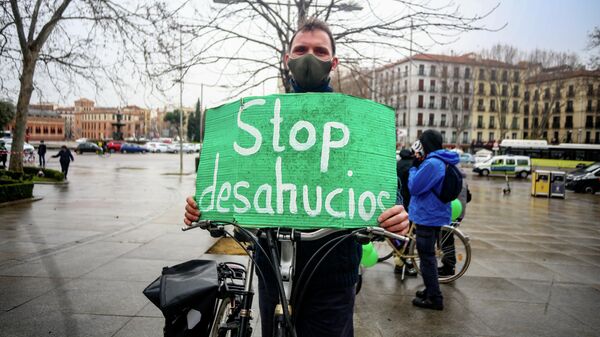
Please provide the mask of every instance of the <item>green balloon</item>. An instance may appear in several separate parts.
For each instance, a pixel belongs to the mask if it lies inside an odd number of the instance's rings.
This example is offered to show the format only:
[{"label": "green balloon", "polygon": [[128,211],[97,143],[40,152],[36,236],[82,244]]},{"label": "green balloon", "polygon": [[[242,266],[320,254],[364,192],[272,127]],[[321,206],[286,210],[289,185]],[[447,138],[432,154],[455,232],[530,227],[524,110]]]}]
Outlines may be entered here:
[{"label": "green balloon", "polygon": [[456,199],[451,202],[452,217],[452,221],[456,221],[461,214],[462,212],[462,206],[461,202],[457,199]]},{"label": "green balloon", "polygon": [[366,268],[372,267],[373,266],[377,263],[378,259],[378,255],[376,250],[372,242],[367,243],[369,244],[362,245],[362,255],[361,264]]}]

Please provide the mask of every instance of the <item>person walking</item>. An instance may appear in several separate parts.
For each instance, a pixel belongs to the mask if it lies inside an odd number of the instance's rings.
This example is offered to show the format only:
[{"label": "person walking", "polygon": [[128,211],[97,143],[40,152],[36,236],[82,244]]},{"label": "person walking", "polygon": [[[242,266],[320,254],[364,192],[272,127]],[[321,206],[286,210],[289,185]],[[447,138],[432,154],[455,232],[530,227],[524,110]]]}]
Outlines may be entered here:
[{"label": "person walking", "polygon": [[428,309],[443,310],[443,297],[439,285],[437,263],[435,252],[435,247],[441,226],[448,225],[451,221],[451,208],[450,203],[444,203],[438,197],[441,193],[447,165],[455,165],[460,161],[457,153],[442,149],[443,138],[440,132],[432,129],[425,131],[413,146],[415,154],[414,166],[409,170],[409,177],[408,186],[411,196],[409,208],[409,218],[416,226],[416,241],[423,281],[425,285],[425,289],[416,292],[416,296],[411,303],[415,306]]},{"label": "person walking", "polygon": [[46,163],[45,159],[45,155],[47,151],[47,148],[45,144],[44,145],[44,140],[41,140],[37,150],[38,155],[39,159],[39,165],[41,168],[45,168]]},{"label": "person walking", "polygon": [[8,155],[8,152],[6,147],[5,146],[5,142],[2,140],[0,140],[0,168],[5,169],[6,167],[6,163]]},{"label": "person walking", "polygon": [[64,179],[67,180],[67,176],[69,167],[71,161],[74,161],[74,157],[73,157],[71,152],[67,147],[66,145],[62,145],[60,151],[55,155],[51,157],[54,158],[60,157],[59,162],[60,160],[61,170],[64,176]]}]

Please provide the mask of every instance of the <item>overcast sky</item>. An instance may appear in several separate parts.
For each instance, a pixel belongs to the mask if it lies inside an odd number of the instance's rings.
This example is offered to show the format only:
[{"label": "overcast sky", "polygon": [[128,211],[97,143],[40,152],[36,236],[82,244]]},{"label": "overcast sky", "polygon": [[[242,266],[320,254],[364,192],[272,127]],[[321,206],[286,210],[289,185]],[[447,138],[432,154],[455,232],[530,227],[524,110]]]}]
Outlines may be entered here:
[{"label": "overcast sky", "polygon": [[[540,48],[579,53],[584,61],[588,58],[588,53],[585,49],[587,44],[587,34],[596,26],[600,26],[600,1],[592,0],[563,1],[559,0],[502,0],[498,9],[481,23],[490,28],[507,27],[497,32],[479,31],[464,33],[456,42],[442,46],[434,46],[428,51],[436,53],[465,53],[488,48],[497,43],[511,44],[525,51]],[[57,102],[62,105],[72,105],[74,100],[80,97],[85,97],[95,100],[99,106],[115,106],[127,104],[134,104],[148,108],[162,107],[168,104],[179,105],[179,89],[174,89],[165,100],[149,96],[148,91],[138,87],[123,95],[127,101],[123,102],[115,93],[108,89],[98,95],[92,90],[83,89],[81,93],[62,99],[50,89],[45,90],[43,100]],[[191,83],[216,80],[218,70],[197,68],[191,71],[184,80],[188,82],[183,89],[183,106],[193,106],[200,95],[200,87]],[[469,15],[476,13],[483,13],[496,5],[499,1],[485,0],[464,0],[455,2],[460,5],[462,14]],[[222,103],[224,98],[228,96],[225,89],[204,87],[204,102],[207,107]],[[255,89],[252,94],[268,94],[276,92],[276,83],[273,81]],[[385,8],[398,5],[392,0],[375,0],[376,6]],[[400,59],[407,55],[388,55],[391,62]],[[40,98],[35,91],[31,103],[39,102]],[[132,88],[136,84],[131,82]]]}]

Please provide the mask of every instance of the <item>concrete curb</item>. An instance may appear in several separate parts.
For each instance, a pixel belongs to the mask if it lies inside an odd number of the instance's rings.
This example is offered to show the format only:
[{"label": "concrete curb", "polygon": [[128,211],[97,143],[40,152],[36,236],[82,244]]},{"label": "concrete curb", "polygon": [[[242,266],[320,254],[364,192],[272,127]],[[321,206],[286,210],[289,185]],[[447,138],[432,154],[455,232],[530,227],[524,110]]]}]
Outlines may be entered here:
[{"label": "concrete curb", "polygon": [[38,201],[43,199],[43,197],[33,197],[31,198],[23,199],[12,201],[7,202],[3,203],[0,203],[0,208],[7,207],[13,205],[32,202]]}]

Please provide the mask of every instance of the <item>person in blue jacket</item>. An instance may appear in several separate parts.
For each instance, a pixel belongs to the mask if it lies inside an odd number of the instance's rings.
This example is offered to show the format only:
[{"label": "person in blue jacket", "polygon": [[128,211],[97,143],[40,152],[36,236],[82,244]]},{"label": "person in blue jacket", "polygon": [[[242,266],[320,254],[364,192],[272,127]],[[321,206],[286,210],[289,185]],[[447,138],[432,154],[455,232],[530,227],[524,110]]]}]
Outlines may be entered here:
[{"label": "person in blue jacket", "polygon": [[418,307],[437,310],[443,310],[443,297],[439,285],[437,263],[435,253],[435,247],[441,226],[448,225],[451,221],[451,208],[450,203],[443,203],[438,196],[441,192],[447,164],[456,164],[460,161],[457,152],[446,151],[442,148],[443,140],[441,132],[429,129],[425,131],[413,146],[416,156],[413,166],[409,171],[408,187],[411,195],[411,201],[409,207],[409,218],[416,226],[416,240],[423,280],[425,285],[425,289],[417,292],[412,304]]}]

